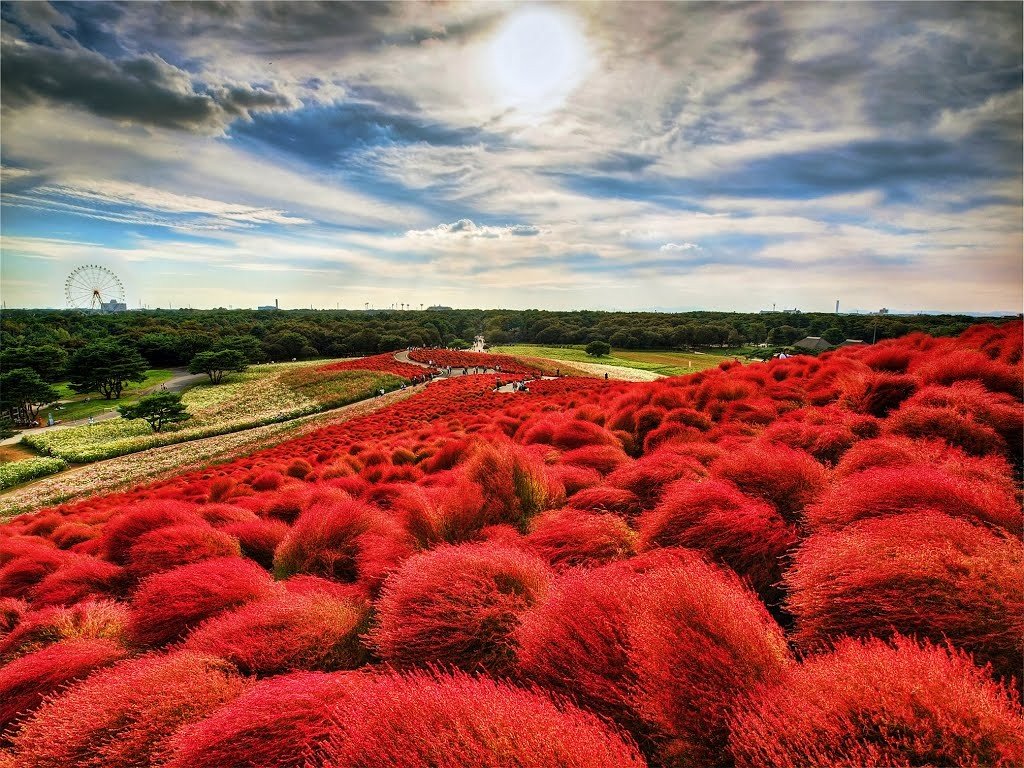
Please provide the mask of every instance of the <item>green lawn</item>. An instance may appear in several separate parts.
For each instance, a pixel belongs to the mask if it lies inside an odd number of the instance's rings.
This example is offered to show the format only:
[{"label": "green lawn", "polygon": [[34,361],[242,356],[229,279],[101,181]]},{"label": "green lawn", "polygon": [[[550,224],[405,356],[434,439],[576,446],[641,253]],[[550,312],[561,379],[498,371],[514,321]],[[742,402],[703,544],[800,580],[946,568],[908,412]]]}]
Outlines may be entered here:
[{"label": "green lawn", "polygon": [[586,354],[583,345],[565,346],[547,346],[527,344],[500,346],[490,348],[490,352],[517,356],[538,357],[569,362],[597,363],[650,371],[667,376],[683,375],[715,367],[723,361],[733,359],[732,355],[712,354],[671,351],[647,351],[613,350],[609,356],[599,357],[592,357]]},{"label": "green lawn", "polygon": [[60,394],[60,399],[71,401],[54,408],[43,409],[39,415],[45,420],[51,411],[54,418],[64,422],[82,419],[116,409],[119,405],[133,403],[138,400],[140,391],[160,384],[174,377],[174,371],[167,369],[153,369],[145,371],[145,379],[141,382],[130,382],[125,386],[120,399],[105,400],[99,393],[76,394],[65,382],[54,386]]}]

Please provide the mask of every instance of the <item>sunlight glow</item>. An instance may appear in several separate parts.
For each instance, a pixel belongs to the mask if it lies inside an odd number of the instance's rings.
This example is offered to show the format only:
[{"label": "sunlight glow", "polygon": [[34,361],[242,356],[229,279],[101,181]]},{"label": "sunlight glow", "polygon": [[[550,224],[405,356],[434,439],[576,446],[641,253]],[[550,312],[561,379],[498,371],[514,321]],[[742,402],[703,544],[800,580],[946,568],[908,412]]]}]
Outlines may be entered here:
[{"label": "sunlight glow", "polygon": [[487,48],[487,62],[496,96],[502,106],[535,115],[542,115],[559,107],[584,78],[590,63],[590,54],[580,22],[575,16],[549,7],[537,6],[517,11],[502,23]]}]

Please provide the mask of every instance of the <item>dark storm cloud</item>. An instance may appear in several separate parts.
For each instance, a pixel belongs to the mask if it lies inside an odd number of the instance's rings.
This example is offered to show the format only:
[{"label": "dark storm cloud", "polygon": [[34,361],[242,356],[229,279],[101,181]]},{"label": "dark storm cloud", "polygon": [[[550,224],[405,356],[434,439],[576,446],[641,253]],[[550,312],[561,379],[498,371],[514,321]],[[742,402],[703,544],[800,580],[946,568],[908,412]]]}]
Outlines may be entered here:
[{"label": "dark storm cloud", "polygon": [[291,107],[290,99],[271,91],[247,85],[215,88],[208,92],[196,92],[188,74],[155,55],[148,55],[118,60],[110,60],[94,52],[78,47],[54,47],[8,42],[0,53],[0,72],[5,108],[14,109],[41,100],[75,105],[100,116],[120,121],[169,128],[207,132],[219,130],[234,117],[246,116],[253,111]]}]

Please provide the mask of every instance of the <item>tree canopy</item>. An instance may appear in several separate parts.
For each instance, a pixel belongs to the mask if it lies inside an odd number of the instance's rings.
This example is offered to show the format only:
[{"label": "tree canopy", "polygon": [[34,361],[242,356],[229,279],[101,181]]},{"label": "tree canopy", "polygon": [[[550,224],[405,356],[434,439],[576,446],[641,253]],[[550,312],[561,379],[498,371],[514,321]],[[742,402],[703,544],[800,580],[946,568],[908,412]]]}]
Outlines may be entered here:
[{"label": "tree canopy", "polygon": [[17,368],[0,375],[0,410],[7,414],[13,422],[20,424],[31,424],[37,419],[39,410],[44,406],[57,400],[60,394],[42,379],[35,371],[29,368]]},{"label": "tree canopy", "polygon": [[165,425],[182,422],[191,418],[181,400],[181,396],[177,393],[166,391],[162,391],[142,397],[136,405],[121,405],[118,409],[124,419],[143,419],[149,423],[154,432],[160,432]]},{"label": "tree canopy", "polygon": [[610,355],[611,347],[607,342],[599,340],[591,341],[585,348],[586,355],[597,357]]},{"label": "tree canopy", "polygon": [[90,344],[78,350],[71,356],[67,369],[67,373],[71,388],[78,393],[99,392],[107,399],[119,398],[126,383],[130,381],[143,381],[148,367],[147,361],[132,347],[114,343],[110,341],[103,341]]},{"label": "tree canopy", "polygon": [[211,383],[220,384],[224,375],[229,372],[243,372],[249,366],[244,354],[236,349],[224,349],[219,351],[199,353],[193,357],[188,367],[189,372],[194,374],[205,373],[209,376]]}]

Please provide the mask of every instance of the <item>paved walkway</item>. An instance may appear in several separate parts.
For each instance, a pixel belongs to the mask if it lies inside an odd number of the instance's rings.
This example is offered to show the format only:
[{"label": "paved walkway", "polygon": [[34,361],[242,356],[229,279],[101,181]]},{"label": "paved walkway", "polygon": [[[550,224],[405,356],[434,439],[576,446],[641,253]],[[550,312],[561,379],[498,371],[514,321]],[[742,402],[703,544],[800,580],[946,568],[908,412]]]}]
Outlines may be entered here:
[{"label": "paved walkway", "polygon": [[[453,367],[450,374],[446,373],[444,369],[438,366],[433,366],[411,359],[407,350],[402,350],[393,355],[397,361],[430,369],[430,367],[441,372],[434,378],[446,378],[467,375],[482,375],[486,374],[495,375],[502,375],[502,373],[492,368],[485,368],[482,373],[476,368],[467,369],[460,367]],[[511,375],[506,372],[505,375]]]}]

